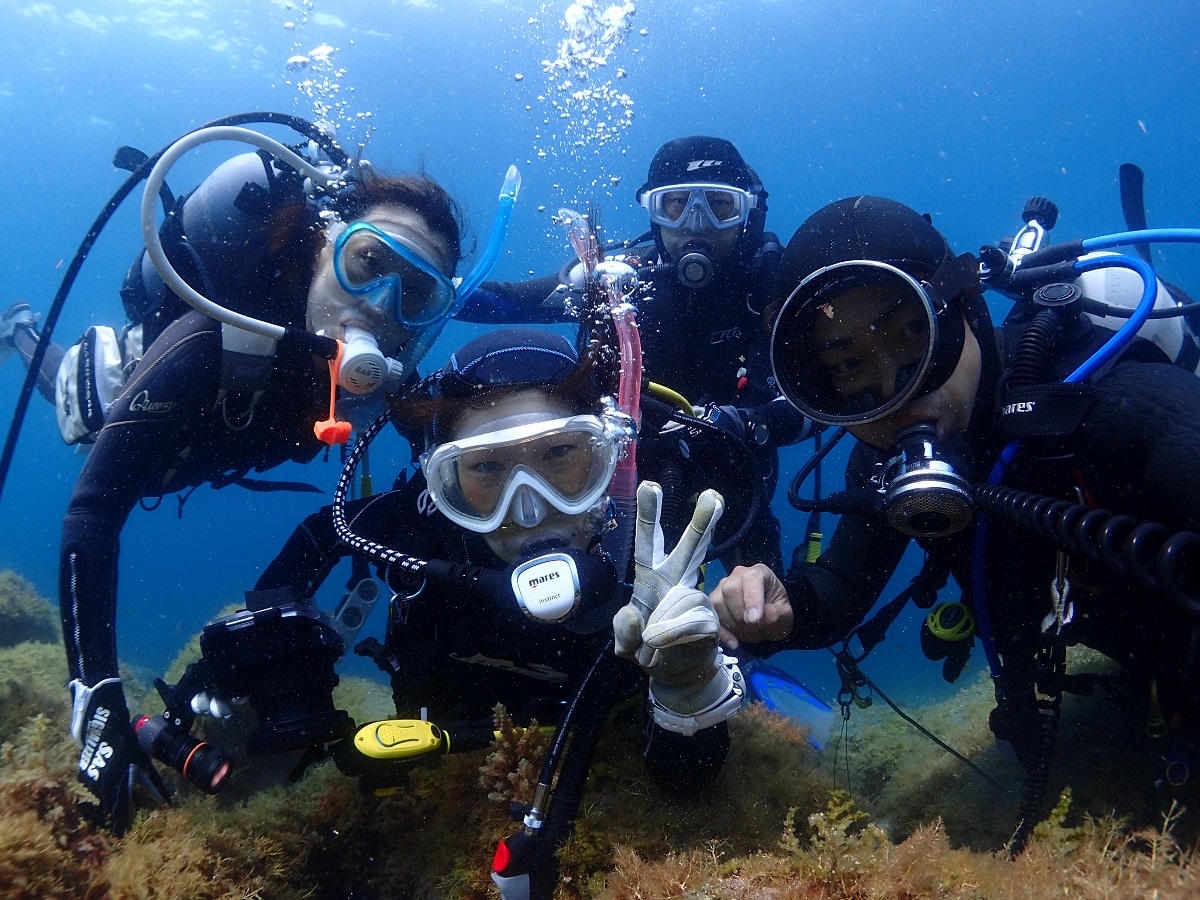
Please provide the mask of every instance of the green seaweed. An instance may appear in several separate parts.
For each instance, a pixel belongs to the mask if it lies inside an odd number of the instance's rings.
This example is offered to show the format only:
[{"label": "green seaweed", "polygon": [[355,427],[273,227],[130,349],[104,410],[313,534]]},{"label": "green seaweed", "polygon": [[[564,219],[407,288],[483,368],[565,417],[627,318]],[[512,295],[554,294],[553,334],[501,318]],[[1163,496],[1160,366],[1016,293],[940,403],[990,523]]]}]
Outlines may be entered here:
[{"label": "green seaweed", "polygon": [[[575,830],[560,854],[559,898],[641,898],[974,898],[1147,896],[1194,897],[1200,888],[1184,810],[1172,805],[1157,820],[1110,812],[1128,807],[1125,782],[1145,784],[1138,740],[1144,709],[1119,707],[1107,696],[1067,698],[1050,791],[1059,801],[1016,861],[999,851],[1014,822],[1018,781],[996,754],[985,726],[991,690],[983,678],[945,703],[914,712],[1004,784],[996,790],[881,708],[855,713],[851,724],[849,769],[854,798],[834,790],[847,771],[847,757],[813,751],[800,727],[753,705],[730,720],[731,754],[715,784],[697,797],[673,798],[656,788],[641,766],[644,714],[638,703],[615,712],[596,755]],[[28,641],[0,649],[0,729],[0,896],[98,898],[495,897],[488,874],[495,843],[518,827],[508,815],[507,800],[524,799],[545,743],[543,733],[515,728],[498,710],[499,740],[488,750],[431,759],[410,772],[406,783],[388,797],[366,794],[328,762],[311,767],[296,784],[286,779],[296,754],[247,759],[236,748],[254,717],[240,713],[232,723],[203,722],[197,727],[235,747],[237,771],[219,797],[203,795],[176,778],[172,805],[142,807],[131,830],[120,840],[93,828],[87,816],[87,794],[75,782],[76,749],[66,733],[65,661],[55,633],[53,641]],[[361,722],[390,712],[386,687],[349,677],[338,686],[337,703]],[[130,668],[122,669],[132,708],[149,709],[158,700]],[[1112,751],[1129,777],[1113,778],[1111,764],[1092,766],[1094,754]],[[199,652],[194,641],[180,653],[180,666]]]}]

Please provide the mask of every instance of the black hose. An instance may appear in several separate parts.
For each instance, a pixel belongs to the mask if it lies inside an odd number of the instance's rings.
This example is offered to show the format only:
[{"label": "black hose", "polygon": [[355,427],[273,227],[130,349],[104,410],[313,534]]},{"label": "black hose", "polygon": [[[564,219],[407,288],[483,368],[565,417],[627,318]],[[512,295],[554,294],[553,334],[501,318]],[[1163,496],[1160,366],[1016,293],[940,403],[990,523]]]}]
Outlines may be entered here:
[{"label": "black hose", "polygon": [[1014,359],[1009,387],[1016,388],[1045,383],[1047,375],[1050,349],[1059,330],[1059,316],[1054,309],[1044,309],[1038,312],[1022,332]]},{"label": "black hose", "polygon": [[683,470],[676,464],[672,463],[665,466],[656,473],[662,492],[662,504],[660,516],[660,522],[667,546],[674,546],[681,537],[686,526],[683,503],[685,487]]},{"label": "black hose", "polygon": [[1152,522],[1141,523],[1129,516],[1115,515],[1107,511],[999,485],[984,485],[975,490],[975,500],[978,508],[1062,549],[1101,564],[1144,590],[1161,593],[1176,611],[1187,618],[1200,622],[1200,534],[1187,531],[1171,533],[1160,524]]},{"label": "black hose", "polygon": [[[141,164],[112,195],[83,238],[60,283],[50,307],[41,323],[41,336],[29,362],[27,372],[19,394],[0,460],[0,498],[3,493],[16,445],[39,374],[64,304],[93,245],[120,205],[141,181],[146,178],[161,156],[177,142],[177,138]],[[210,127],[250,124],[278,124],[287,126],[317,142],[335,165],[344,166],[348,161],[348,156],[328,135],[322,132],[312,123],[299,117],[282,113],[252,112],[225,117],[211,121],[187,133]]]},{"label": "black hose", "polygon": [[1025,770],[1025,779],[1022,787],[1019,824],[1005,848],[1010,858],[1014,858],[1023,852],[1036,824],[1040,819],[1048,784],[1053,748],[1055,744],[1060,718],[1061,694],[1056,692],[1052,698],[1038,700],[1036,709],[1039,743],[1035,750],[1036,758],[1030,761]]},{"label": "black hose", "polygon": [[557,729],[545,757],[539,777],[539,793],[553,785],[553,791],[547,794],[547,804],[540,827],[532,836],[530,875],[530,900],[551,900],[557,881],[557,851],[567,840],[581,801],[589,770],[602,733],[607,713],[616,697],[616,686],[620,681],[611,670],[615,664],[614,639],[610,638],[589,667]]}]

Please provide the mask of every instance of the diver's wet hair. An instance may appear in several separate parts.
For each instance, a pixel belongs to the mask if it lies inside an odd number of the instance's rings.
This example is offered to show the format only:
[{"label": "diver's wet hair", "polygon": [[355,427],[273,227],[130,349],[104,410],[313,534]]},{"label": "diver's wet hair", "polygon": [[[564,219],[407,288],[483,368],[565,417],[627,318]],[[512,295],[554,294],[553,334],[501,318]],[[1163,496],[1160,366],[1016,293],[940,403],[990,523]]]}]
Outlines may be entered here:
[{"label": "diver's wet hair", "polygon": [[[336,210],[343,222],[350,224],[378,206],[390,205],[411,209],[420,215],[433,232],[443,240],[450,253],[451,275],[461,260],[462,215],[457,203],[438,183],[422,172],[416,175],[386,176],[370,173],[355,188],[338,199]],[[273,213],[266,242],[269,255],[269,266],[277,273],[276,278],[286,296],[306,296],[318,253],[325,245],[325,223],[307,201],[299,200],[281,207]]]}]

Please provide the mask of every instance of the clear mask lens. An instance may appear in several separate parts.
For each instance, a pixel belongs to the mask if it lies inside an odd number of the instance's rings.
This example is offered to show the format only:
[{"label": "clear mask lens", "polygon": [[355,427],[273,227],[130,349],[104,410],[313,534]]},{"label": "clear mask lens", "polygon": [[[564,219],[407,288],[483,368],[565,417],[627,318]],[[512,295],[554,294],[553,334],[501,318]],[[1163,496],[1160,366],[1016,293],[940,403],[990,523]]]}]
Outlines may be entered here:
[{"label": "clear mask lens", "polygon": [[441,444],[422,459],[429,490],[439,508],[451,520],[471,530],[483,533],[492,531],[509,518],[526,528],[538,524],[548,513],[545,503],[570,516],[591,509],[604,493],[615,469],[619,448],[597,416],[579,416],[514,427]]},{"label": "clear mask lens", "polygon": [[882,418],[905,404],[920,391],[931,368],[937,325],[932,301],[922,284],[901,270],[883,263],[855,261],[824,268],[805,279],[782,306],[774,327],[771,344],[772,365],[781,390],[796,407],[816,420],[833,424],[860,424]]},{"label": "clear mask lens", "polygon": [[748,192],[727,186],[711,184],[692,184],[667,186],[649,190],[643,195],[642,202],[649,214],[651,222],[660,226],[698,232],[709,230],[722,230],[742,226],[748,219],[749,211],[756,206],[756,198]]}]

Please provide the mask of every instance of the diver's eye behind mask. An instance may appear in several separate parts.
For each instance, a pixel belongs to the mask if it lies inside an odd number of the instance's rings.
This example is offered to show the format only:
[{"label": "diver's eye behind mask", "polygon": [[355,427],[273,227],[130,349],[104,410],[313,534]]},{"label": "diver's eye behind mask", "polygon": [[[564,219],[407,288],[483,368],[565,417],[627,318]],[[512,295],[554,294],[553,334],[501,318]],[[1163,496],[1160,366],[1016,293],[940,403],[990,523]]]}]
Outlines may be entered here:
[{"label": "diver's eye behind mask", "polygon": [[742,226],[746,223],[750,212],[757,204],[757,196],[746,191],[726,185],[709,183],[695,183],[664,186],[647,190],[642,194],[640,202],[647,211],[652,224],[697,233],[709,230],[724,230]]},{"label": "diver's eye behind mask", "polygon": [[420,248],[402,235],[388,233],[369,223],[357,222],[345,229],[337,238],[334,249],[334,271],[340,285],[351,296],[362,298],[384,312],[400,325],[410,328],[419,328],[439,321],[451,312],[456,299],[455,288],[450,278],[439,270]]},{"label": "diver's eye behind mask", "polygon": [[964,343],[965,323],[955,300],[978,278],[974,259],[966,254],[943,265],[929,283],[919,280],[890,264],[866,260],[849,261],[823,268],[804,279],[783,304],[773,328],[770,357],[779,388],[795,407],[818,422],[846,425],[865,424],[887,416],[915,398],[934,391],[945,383],[957,365]]},{"label": "diver's eye behind mask", "polygon": [[519,425],[441,444],[423,456],[422,462],[429,490],[439,510],[456,524],[481,534],[495,531],[509,516],[522,527],[536,527],[548,513],[550,506],[569,516],[587,512],[599,503],[610,482],[623,444],[598,416],[583,415]]}]

